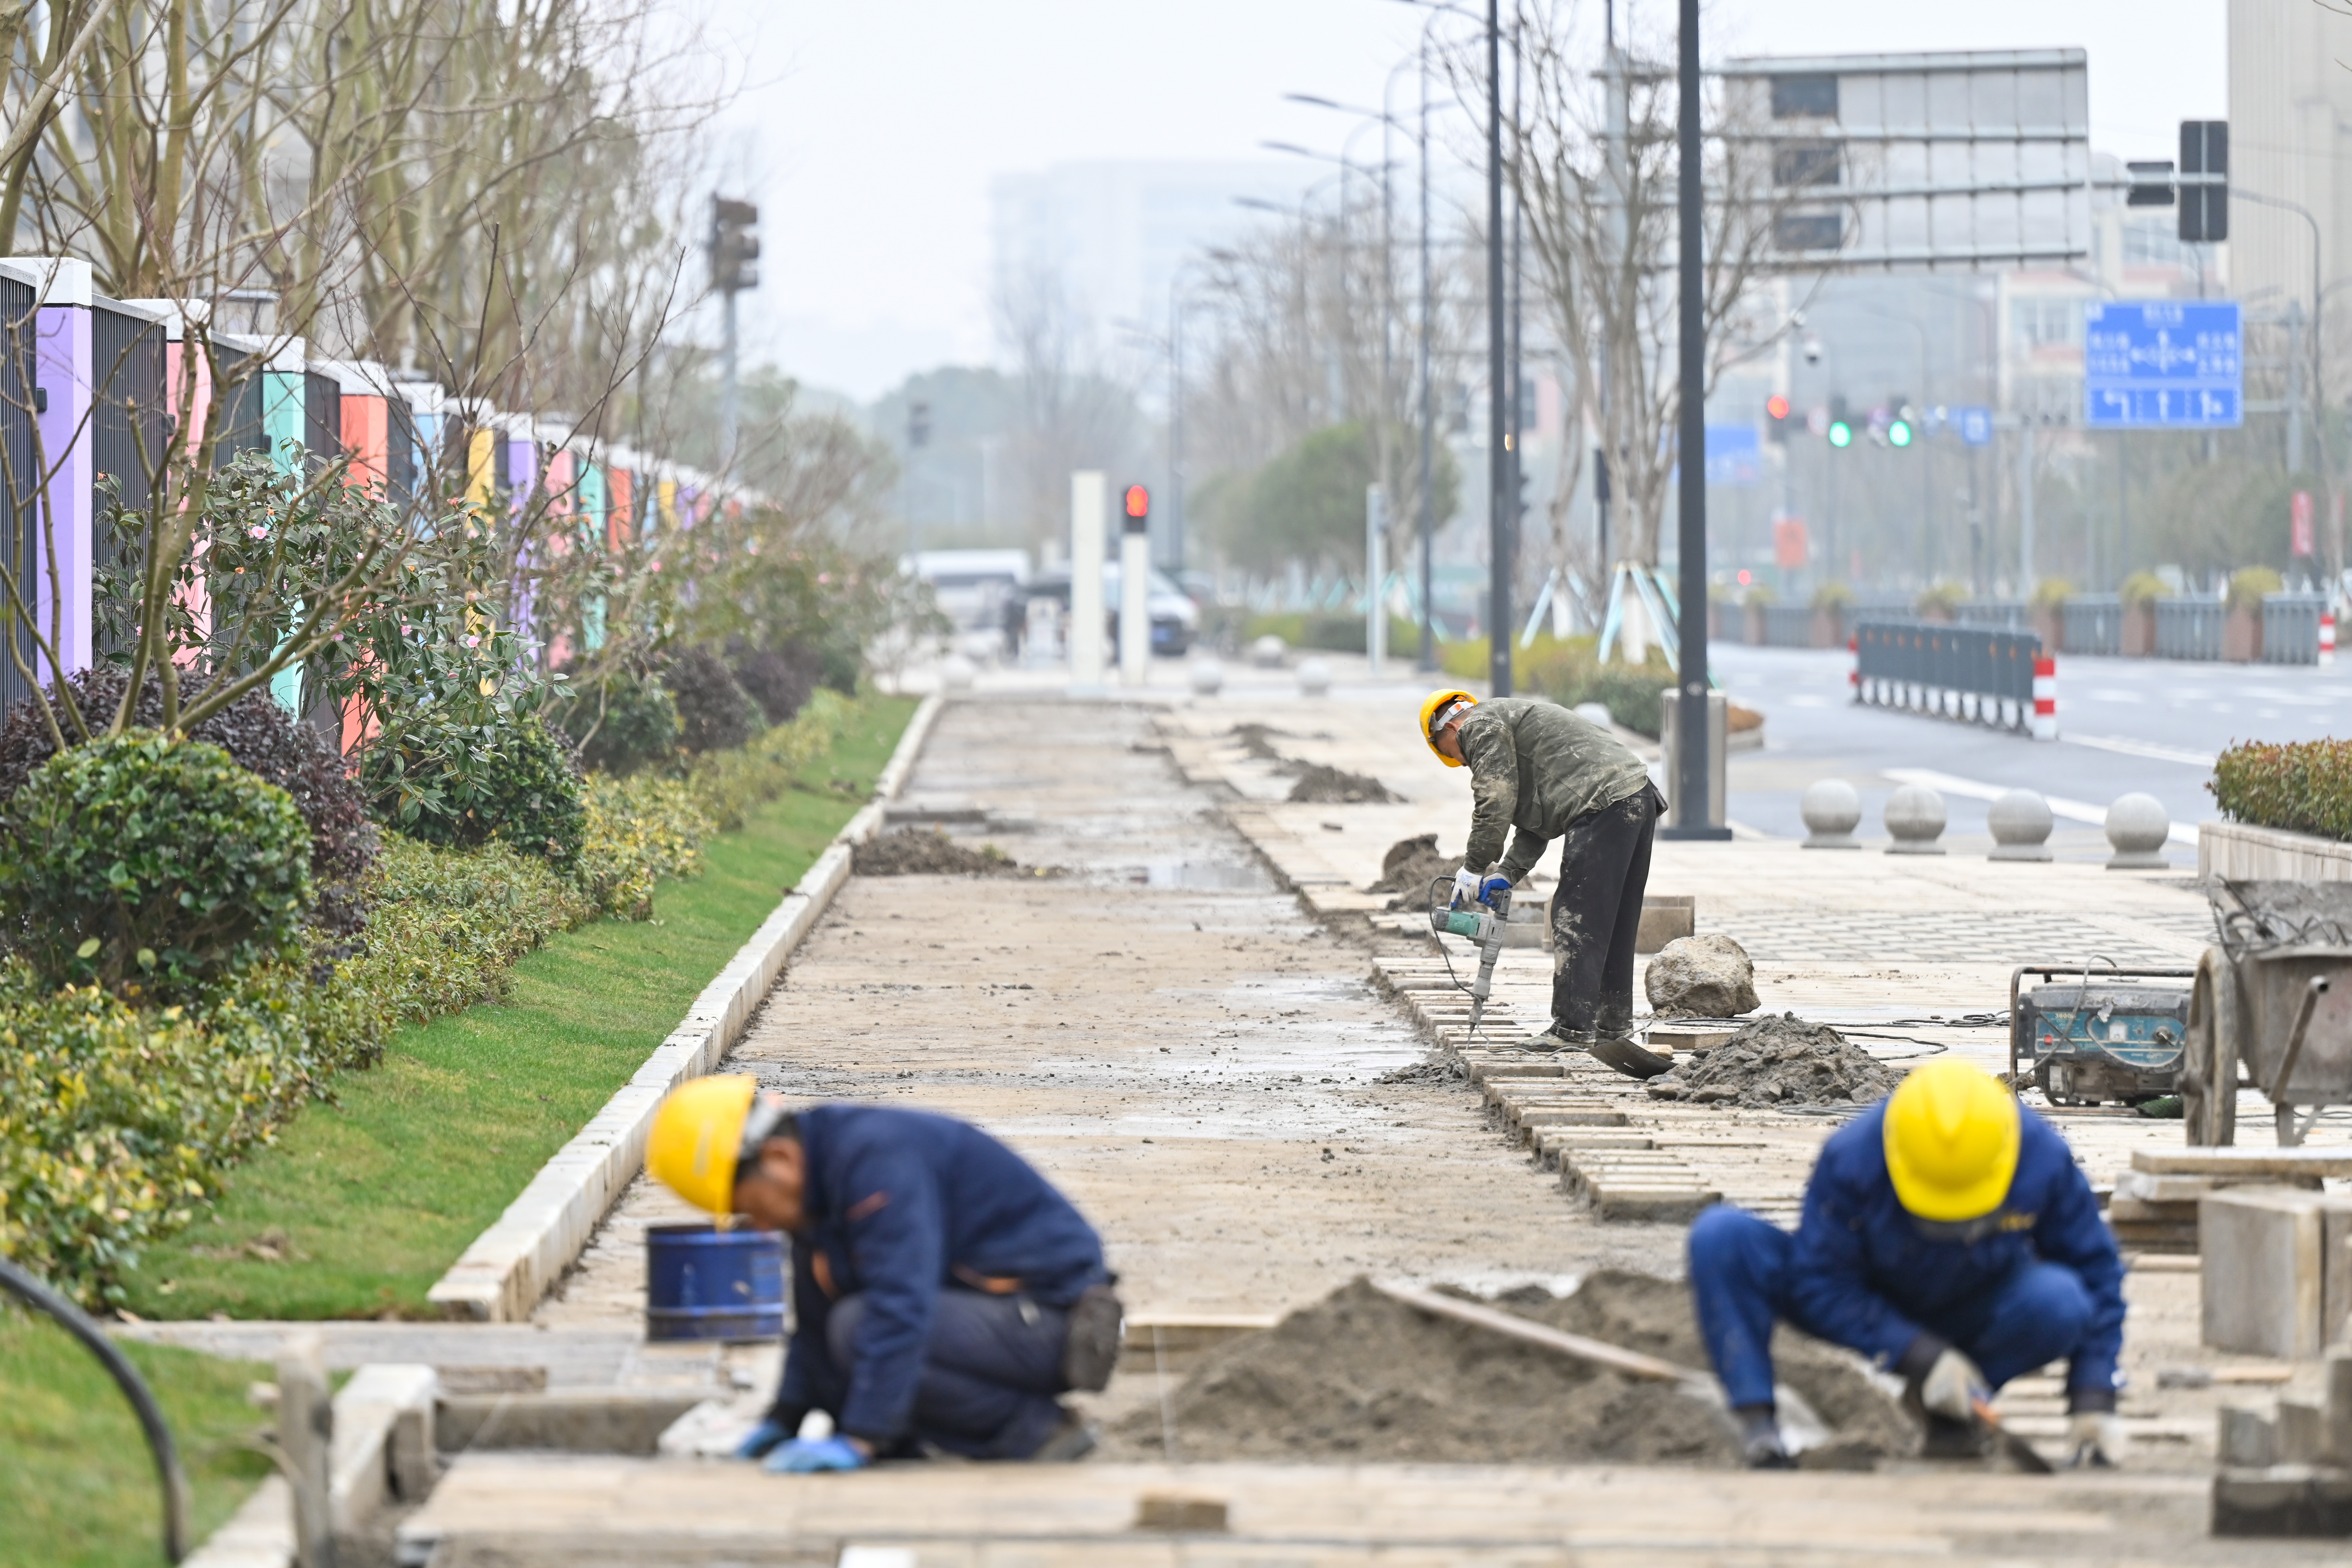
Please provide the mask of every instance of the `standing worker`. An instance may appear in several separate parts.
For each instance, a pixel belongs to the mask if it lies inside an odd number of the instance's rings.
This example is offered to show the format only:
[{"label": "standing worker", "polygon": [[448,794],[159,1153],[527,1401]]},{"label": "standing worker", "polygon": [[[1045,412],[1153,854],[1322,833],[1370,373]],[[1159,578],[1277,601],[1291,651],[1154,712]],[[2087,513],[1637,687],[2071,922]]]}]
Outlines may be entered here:
[{"label": "standing worker", "polygon": [[1447,767],[1470,767],[1475,811],[1454,901],[1489,901],[1496,889],[1519,883],[1555,837],[1563,843],[1558,885],[1551,905],[1555,975],[1551,1025],[1523,1046],[1538,1052],[1579,1047],[1633,1077],[1652,1078],[1671,1065],[1630,1039],[1637,936],[1657,818],[1664,807],[1643,762],[1607,730],[1546,699],[1506,698],[1482,703],[1466,689],[1433,692],[1423,704],[1419,720],[1425,741]]},{"label": "standing worker", "polygon": [[[925,1444],[971,1458],[1077,1459],[1095,1446],[1093,1433],[1056,1400],[1061,1392],[1104,1388],[1118,1350],[1122,1316],[1097,1233],[1061,1194],[1018,1155],[974,1126],[937,1114],[851,1104],[822,1104],[794,1111],[748,1076],[709,1076],[682,1084],[657,1109],[648,1142],[648,1173],[696,1206],[792,1237],[794,1325],[773,1406],[736,1453],[782,1472],[858,1469],[877,1458],[915,1457]],[[817,1409],[834,1418],[833,1436],[800,1438],[802,1421]]]},{"label": "standing worker", "polygon": [[1991,1394],[2011,1379],[2066,1357],[2070,1457],[2075,1464],[2114,1465],[2126,1457],[2116,1388],[2125,1310],[2120,1257],[2087,1182],[2060,1134],[1986,1072],[1948,1057],[1912,1070],[1887,1100],[1839,1129],[1824,1144],[1808,1185],[1800,1227],[1793,1236],[1747,1212],[1722,1205],[1701,1215],[1689,1234],[1689,1272],[1700,1329],[1743,1434],[1751,1468],[1786,1468],[1790,1462],[1776,1426],[1769,1341],[1775,1320],[1861,1353],[1906,1378],[1907,1405],[1925,1420],[1927,1458],[1980,1455]]}]

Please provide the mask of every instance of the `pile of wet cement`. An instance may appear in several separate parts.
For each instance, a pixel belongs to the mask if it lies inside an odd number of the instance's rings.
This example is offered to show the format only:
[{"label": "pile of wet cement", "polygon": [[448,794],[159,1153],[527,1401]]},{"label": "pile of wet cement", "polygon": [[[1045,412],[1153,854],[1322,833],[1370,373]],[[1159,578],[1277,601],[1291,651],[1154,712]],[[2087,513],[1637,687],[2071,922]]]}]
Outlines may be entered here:
[{"label": "pile of wet cement", "polygon": [[1751,1021],[1724,1043],[1678,1060],[1670,1073],[1650,1079],[1645,1087],[1651,1098],[1703,1103],[1737,1103],[1748,1107],[1866,1105],[1885,1098],[1901,1079],[1901,1071],[1877,1060],[1825,1025],[1809,1024],[1790,1013]]},{"label": "pile of wet cement", "polygon": [[1375,778],[1321,764],[1304,764],[1287,797],[1292,804],[1384,804],[1401,799]]},{"label": "pile of wet cement", "polygon": [[[1275,1326],[1218,1349],[1168,1397],[1178,1458],[1187,1461],[1263,1459],[1516,1463],[1630,1462],[1736,1468],[1740,1446],[1723,1415],[1670,1384],[1634,1379],[1481,1328],[1428,1316],[1381,1294],[1360,1279]],[[1558,1299],[1538,1286],[1506,1293],[1492,1303],[1539,1322],[1694,1366],[1706,1364],[1685,1286],[1653,1277],[1608,1269],[1588,1277],[1574,1295]],[[1783,1328],[1773,1343],[1781,1381],[1803,1393],[1839,1438],[1812,1461],[1864,1468],[1876,1458],[1915,1451],[1916,1430],[1849,1355]],[[1106,1433],[1107,1459],[1163,1458],[1162,1415],[1155,1401],[1111,1426]]]},{"label": "pile of wet cement", "polygon": [[935,874],[998,876],[1050,874],[1048,868],[1024,868],[991,844],[975,850],[954,842],[942,831],[908,826],[877,837],[854,848],[854,873],[865,876],[926,875]]},{"label": "pile of wet cement", "polygon": [[1375,893],[1385,892],[1403,895],[1410,904],[1393,904],[1390,907],[1425,907],[1433,882],[1440,879],[1450,880],[1464,863],[1461,855],[1447,857],[1438,850],[1436,834],[1426,834],[1394,842],[1383,857],[1381,876],[1365,890]]}]

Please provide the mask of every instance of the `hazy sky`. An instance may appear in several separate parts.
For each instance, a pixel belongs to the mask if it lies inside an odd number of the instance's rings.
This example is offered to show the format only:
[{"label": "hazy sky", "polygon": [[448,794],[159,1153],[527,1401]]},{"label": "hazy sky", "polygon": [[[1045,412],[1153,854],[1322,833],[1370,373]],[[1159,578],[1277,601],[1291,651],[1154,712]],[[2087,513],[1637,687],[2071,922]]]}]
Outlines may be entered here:
[{"label": "hazy sky", "polygon": [[[1288,90],[1371,102],[1417,37],[1423,15],[1391,0],[709,0],[715,39],[749,81],[719,135],[722,161],[762,206],[762,284],[742,302],[751,357],[772,359],[805,380],[869,398],[914,371],[946,362],[985,363],[993,351],[987,302],[990,180],[994,174],[1079,160],[1271,158],[1257,144],[1270,138],[1335,149],[1350,124],[1337,115],[1281,102]],[[2088,48],[2094,146],[2125,157],[2171,157],[2177,121],[2227,113],[2224,0],[1984,0],[1926,5],[1885,0],[1712,0],[1707,21],[1707,54],[2075,47]],[[1634,4],[1637,19],[1665,19],[1665,0]],[[1399,108],[1413,100],[1410,70],[1396,80]]]}]

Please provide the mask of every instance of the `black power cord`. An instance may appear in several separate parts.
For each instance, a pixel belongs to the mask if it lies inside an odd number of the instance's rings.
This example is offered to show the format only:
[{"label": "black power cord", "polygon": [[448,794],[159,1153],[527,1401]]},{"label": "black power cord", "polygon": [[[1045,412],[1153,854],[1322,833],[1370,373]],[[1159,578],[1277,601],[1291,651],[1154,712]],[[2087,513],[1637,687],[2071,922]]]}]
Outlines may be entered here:
[{"label": "black power cord", "polygon": [[104,1365],[135,1411],[158,1470],[163,1502],[163,1547],[166,1563],[176,1564],[187,1555],[188,1487],[168,1425],[143,1379],[96,1321],[63,1295],[5,1258],[0,1258],[0,1287],[49,1316],[87,1348]]}]

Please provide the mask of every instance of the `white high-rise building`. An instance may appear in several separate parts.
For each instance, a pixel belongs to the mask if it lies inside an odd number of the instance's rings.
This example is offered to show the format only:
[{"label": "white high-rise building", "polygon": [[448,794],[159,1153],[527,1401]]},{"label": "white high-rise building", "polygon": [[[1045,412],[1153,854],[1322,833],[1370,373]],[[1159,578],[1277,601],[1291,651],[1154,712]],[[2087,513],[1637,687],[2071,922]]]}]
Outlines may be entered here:
[{"label": "white high-rise building", "polygon": [[[2314,221],[2316,226],[2322,289],[2352,274],[2352,73],[2343,63],[2352,56],[2352,18],[2308,0],[2230,0],[2228,14],[2230,154],[2231,188],[2295,204],[2313,218],[2241,197],[2231,202],[2228,269],[2233,291],[2254,310],[2276,310],[2299,300],[2307,314],[2313,295]],[[2344,300],[2328,300],[2325,310],[2330,319],[2343,318]]]}]

